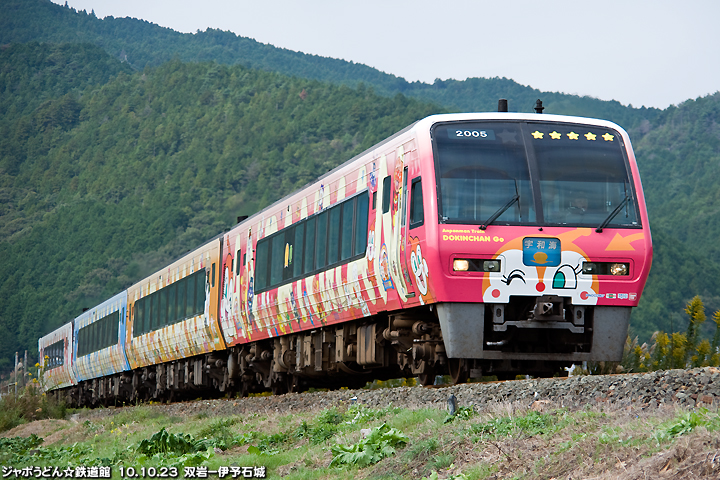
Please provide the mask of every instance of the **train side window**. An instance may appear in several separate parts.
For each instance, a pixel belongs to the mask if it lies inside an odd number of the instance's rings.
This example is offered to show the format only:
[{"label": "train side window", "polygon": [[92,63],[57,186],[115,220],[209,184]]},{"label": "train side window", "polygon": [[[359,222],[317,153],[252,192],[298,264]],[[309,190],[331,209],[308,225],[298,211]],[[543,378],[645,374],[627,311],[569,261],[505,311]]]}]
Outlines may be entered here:
[{"label": "train side window", "polygon": [[204,271],[199,271],[196,279],[196,283],[195,306],[195,310],[193,315],[199,315],[203,313],[204,309],[206,296],[205,289],[207,284],[206,275]]},{"label": "train side window", "polygon": [[102,324],[101,328],[102,334],[102,341],[100,345],[100,349],[105,348],[109,345],[109,324],[108,320],[110,318],[106,317],[102,319]]},{"label": "train side window", "polygon": [[281,282],[292,278],[293,270],[293,263],[292,265],[293,255],[294,237],[296,226],[293,225],[283,230],[280,236],[283,237],[283,242],[281,254],[283,265]]},{"label": "train side window", "polygon": [[386,213],[389,211],[391,195],[391,176],[386,176],[383,180],[383,187],[382,210],[382,214]]},{"label": "train side window", "polygon": [[375,210],[376,208],[377,192],[375,191],[376,192],[372,192],[372,210]]},{"label": "train side window", "polygon": [[194,316],[195,300],[195,283],[197,278],[197,274],[191,274],[186,277],[186,304],[185,317],[188,318]]},{"label": "train side window", "polygon": [[341,237],[341,261],[347,260],[351,257],[353,252],[352,245],[353,238],[354,216],[355,199],[345,202],[342,206]]},{"label": "train side window", "polygon": [[176,307],[177,299],[177,281],[166,287],[168,290],[168,298],[167,323],[170,325],[176,323],[177,319]]},{"label": "train side window", "polygon": [[134,316],[133,327],[133,337],[137,337],[140,333],[140,325],[142,324],[144,316],[144,308],[143,310],[144,303],[143,299],[140,299],[135,302],[134,307],[135,312]]},{"label": "train side window", "polygon": [[304,235],[306,222],[300,222],[295,228],[292,253],[291,257],[292,273],[292,277],[299,277],[302,275],[303,269]]},{"label": "train side window", "polygon": [[113,314],[108,314],[105,319],[105,326],[104,347],[106,348],[112,345],[112,324],[111,322],[114,317]]},{"label": "train side window", "polygon": [[317,269],[323,268],[327,265],[326,258],[327,248],[328,212],[326,211],[317,216],[317,223],[315,258],[316,261],[315,265]]},{"label": "train side window", "polygon": [[269,242],[266,238],[262,240],[258,241],[255,259],[255,275],[254,284],[255,292],[264,289],[267,285],[268,257]]},{"label": "train side window", "polygon": [[412,180],[411,188],[410,211],[410,229],[423,225],[424,220],[424,214],[422,190],[421,178],[419,177]]},{"label": "train side window", "polygon": [[307,274],[314,269],[315,261],[314,263],[315,243],[315,230],[316,218],[314,217],[307,220],[305,229],[306,233],[304,254],[303,263],[303,273]]},{"label": "train side window", "polygon": [[167,318],[167,314],[168,292],[166,288],[162,288],[159,293],[159,321],[157,327],[162,328],[168,324]]},{"label": "train side window", "polygon": [[268,286],[271,287],[278,285],[282,280],[285,255],[285,235],[282,233],[276,235],[271,239],[270,272],[270,281]]},{"label": "train side window", "polygon": [[159,299],[155,292],[150,295],[150,307],[149,324],[146,324],[146,328],[144,329],[144,333],[146,333],[155,330],[158,322],[159,314]]},{"label": "train side window", "polygon": [[216,264],[214,263],[212,263],[211,270],[211,287],[214,288],[215,286],[216,280]]},{"label": "train side window", "polygon": [[341,206],[338,205],[329,210],[328,240],[327,244],[328,248],[328,255],[327,264],[332,265],[338,262],[339,258],[338,254],[340,245],[340,232],[341,226],[340,222],[341,212]]},{"label": "train side window", "polygon": [[186,277],[176,282],[177,288],[177,306],[176,321],[180,321],[180,320],[185,318],[186,314],[186,304],[185,306],[186,298]]},{"label": "train side window", "polygon": [[363,194],[357,197],[357,205],[355,219],[355,231],[354,254],[358,255],[365,252],[367,246],[368,214],[368,196]]},{"label": "train side window", "polygon": [[97,323],[92,323],[90,328],[91,330],[91,345],[90,352],[94,351],[95,347],[97,344]]},{"label": "train side window", "polygon": [[120,311],[118,310],[110,317],[109,326],[110,326],[109,337],[109,342],[108,346],[113,346],[117,344],[119,339],[118,331],[118,327],[120,319]]},{"label": "train side window", "polygon": [[235,274],[236,276],[240,274],[241,264],[241,256],[242,258],[242,265],[244,265],[244,255],[241,255],[241,251],[242,250],[238,249],[235,256],[235,260],[234,258],[236,268],[235,269]]}]

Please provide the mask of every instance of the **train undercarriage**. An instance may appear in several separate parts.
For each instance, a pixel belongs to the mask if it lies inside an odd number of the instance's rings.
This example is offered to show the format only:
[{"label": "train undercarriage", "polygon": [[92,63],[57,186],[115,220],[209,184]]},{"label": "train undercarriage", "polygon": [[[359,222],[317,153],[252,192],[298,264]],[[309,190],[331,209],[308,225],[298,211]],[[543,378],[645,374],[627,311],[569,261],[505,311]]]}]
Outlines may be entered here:
[{"label": "train undercarriage", "polygon": [[500,380],[514,378],[519,374],[550,376],[564,373],[565,367],[588,360],[621,360],[630,309],[611,307],[573,307],[566,298],[545,296],[516,298],[506,305],[460,303],[431,305],[286,335],[189,358],[141,368],[114,375],[81,382],[77,385],[57,391],[56,395],[72,406],[115,405],[148,401],[174,401],[199,397],[240,396],[267,391],[277,394],[305,391],[309,388],[361,388],[371,381],[416,376],[422,385],[432,385],[438,375],[448,375],[452,383],[463,383],[469,379],[495,375]]}]

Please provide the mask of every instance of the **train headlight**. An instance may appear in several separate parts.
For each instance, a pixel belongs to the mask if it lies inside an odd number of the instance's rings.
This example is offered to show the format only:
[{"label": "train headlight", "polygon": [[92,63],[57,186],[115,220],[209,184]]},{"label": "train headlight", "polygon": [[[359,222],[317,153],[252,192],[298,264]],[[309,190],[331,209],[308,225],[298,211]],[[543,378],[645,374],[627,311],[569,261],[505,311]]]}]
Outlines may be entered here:
[{"label": "train headlight", "polygon": [[582,267],[582,273],[588,275],[601,275],[624,276],[629,275],[629,263],[613,262],[583,262]]},{"label": "train headlight", "polygon": [[500,261],[498,260],[487,260],[483,261],[483,271],[488,272],[499,272],[500,270]]},{"label": "train headlight", "polygon": [[615,276],[624,276],[628,275],[628,264],[624,263],[614,263],[610,265],[610,273]]},{"label": "train headlight", "polygon": [[476,259],[453,259],[453,271],[458,272],[501,272],[501,261],[497,259],[488,260],[474,258]]},{"label": "train headlight", "polygon": [[456,271],[468,271],[469,267],[469,261],[465,259],[455,259],[453,262],[453,270]]}]

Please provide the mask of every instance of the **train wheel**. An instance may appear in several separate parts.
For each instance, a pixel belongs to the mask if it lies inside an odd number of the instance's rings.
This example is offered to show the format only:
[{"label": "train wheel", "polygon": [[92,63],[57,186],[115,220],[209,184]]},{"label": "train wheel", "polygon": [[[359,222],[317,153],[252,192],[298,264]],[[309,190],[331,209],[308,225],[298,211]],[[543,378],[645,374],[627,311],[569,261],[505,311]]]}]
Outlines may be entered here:
[{"label": "train wheel", "polygon": [[419,383],[423,386],[429,386],[434,385],[435,380],[436,376],[436,373],[434,369],[429,367],[422,373],[417,376]]},{"label": "train wheel", "polygon": [[273,395],[279,395],[284,394],[288,392],[288,381],[285,374],[276,374],[274,380],[272,381],[271,388]]},{"label": "train wheel", "polygon": [[449,374],[451,378],[453,384],[466,383],[468,379],[468,375],[467,362],[463,359],[448,359]]},{"label": "train wheel", "polygon": [[301,389],[300,388],[300,380],[298,376],[287,372],[286,377],[286,384],[288,393],[299,393]]}]

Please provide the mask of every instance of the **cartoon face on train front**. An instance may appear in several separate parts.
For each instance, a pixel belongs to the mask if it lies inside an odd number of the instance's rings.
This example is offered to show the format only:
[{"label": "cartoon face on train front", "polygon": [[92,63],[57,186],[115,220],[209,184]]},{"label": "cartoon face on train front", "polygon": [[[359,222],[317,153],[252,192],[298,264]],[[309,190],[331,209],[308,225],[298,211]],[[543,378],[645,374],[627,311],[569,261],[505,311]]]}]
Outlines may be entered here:
[{"label": "cartoon face on train front", "polygon": [[496,255],[501,262],[501,271],[497,273],[490,273],[483,283],[483,301],[490,303],[508,303],[511,296],[530,296],[553,295],[571,298],[574,305],[597,305],[598,295],[598,282],[590,275],[582,275],[582,266],[586,258],[582,251],[570,241],[563,242],[561,238],[533,237],[525,237],[511,242]]}]

